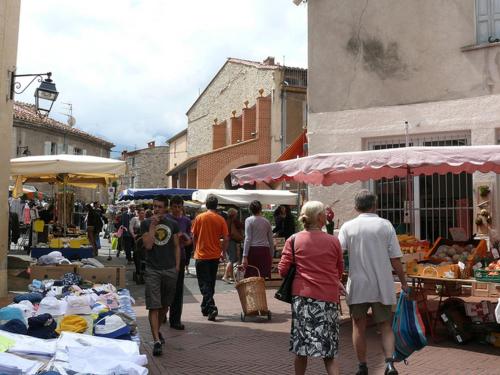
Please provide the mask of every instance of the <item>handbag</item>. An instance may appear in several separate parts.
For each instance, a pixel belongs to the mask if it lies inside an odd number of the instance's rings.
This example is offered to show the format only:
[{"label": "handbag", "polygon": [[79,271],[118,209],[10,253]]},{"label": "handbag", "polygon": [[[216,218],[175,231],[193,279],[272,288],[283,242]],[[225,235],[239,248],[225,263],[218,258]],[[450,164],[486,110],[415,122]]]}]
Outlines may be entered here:
[{"label": "handbag", "polygon": [[292,301],[292,287],[294,279],[296,272],[295,251],[294,246],[295,239],[295,235],[293,235],[290,240],[291,242],[292,253],[292,257],[293,261],[286,276],[284,278],[282,283],[280,287],[275,294],[275,298],[279,300],[284,302],[291,303]]}]

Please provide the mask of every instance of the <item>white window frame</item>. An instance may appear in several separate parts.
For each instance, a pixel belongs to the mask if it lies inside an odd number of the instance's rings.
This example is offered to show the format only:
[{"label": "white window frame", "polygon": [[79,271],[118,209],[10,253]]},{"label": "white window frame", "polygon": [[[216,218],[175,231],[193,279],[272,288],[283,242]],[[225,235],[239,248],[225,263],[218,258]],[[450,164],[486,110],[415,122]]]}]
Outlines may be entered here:
[{"label": "white window frame", "polygon": [[482,44],[489,43],[490,36],[493,40],[500,39],[500,0],[476,0],[475,3],[476,36],[476,44]]}]

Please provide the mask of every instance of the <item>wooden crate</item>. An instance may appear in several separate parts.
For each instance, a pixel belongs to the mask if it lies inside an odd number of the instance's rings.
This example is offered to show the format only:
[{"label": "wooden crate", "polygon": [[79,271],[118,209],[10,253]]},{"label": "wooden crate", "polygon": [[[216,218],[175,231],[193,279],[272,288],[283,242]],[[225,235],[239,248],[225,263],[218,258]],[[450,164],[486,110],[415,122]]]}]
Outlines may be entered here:
[{"label": "wooden crate", "polygon": [[471,295],[477,297],[485,297],[500,298],[500,284],[485,282],[475,282],[472,284]]},{"label": "wooden crate", "polygon": [[443,245],[451,246],[455,244],[462,246],[471,244],[477,249],[472,255],[479,257],[485,257],[487,253],[488,249],[487,248],[487,244],[485,240],[473,240],[461,242],[442,238],[443,237],[438,237],[428,252],[424,254],[423,259],[429,259],[433,257],[439,247]]},{"label": "wooden crate", "polygon": [[32,265],[30,268],[30,280],[36,279],[38,280],[51,279],[60,280],[65,273],[71,272],[76,273],[76,265],[69,265],[65,264],[63,265],[53,265],[49,266],[39,265]]},{"label": "wooden crate", "polygon": [[87,268],[78,268],[77,273],[81,276],[83,280],[89,281],[95,283],[109,283],[113,284],[116,288],[123,288],[126,286],[125,281],[125,267],[120,267]]}]

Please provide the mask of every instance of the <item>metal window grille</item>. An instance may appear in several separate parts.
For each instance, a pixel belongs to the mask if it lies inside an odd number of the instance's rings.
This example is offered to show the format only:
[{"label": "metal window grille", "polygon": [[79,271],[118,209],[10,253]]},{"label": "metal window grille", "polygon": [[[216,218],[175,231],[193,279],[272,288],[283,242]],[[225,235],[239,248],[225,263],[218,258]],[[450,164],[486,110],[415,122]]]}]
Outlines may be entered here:
[{"label": "metal window grille", "polygon": [[307,71],[306,69],[285,67],[284,77],[284,81],[286,81],[289,86],[302,87],[307,87]]},{"label": "metal window grille", "polygon": [[[449,173],[445,175],[435,174],[431,176],[414,176],[410,178],[410,184],[408,188],[406,178],[396,178],[371,181],[368,186],[378,197],[377,213],[390,221],[395,225],[398,232],[413,232],[418,238],[427,239],[433,241],[439,237],[449,237],[449,228],[456,227],[462,227],[470,238],[472,231],[473,205],[472,182],[472,174],[464,173],[456,175]],[[412,137],[409,143],[410,146],[461,146],[470,144],[470,138],[467,133],[461,134],[447,134]],[[373,150],[401,147],[405,147],[404,139],[397,138],[392,139],[368,141],[367,147]]]}]

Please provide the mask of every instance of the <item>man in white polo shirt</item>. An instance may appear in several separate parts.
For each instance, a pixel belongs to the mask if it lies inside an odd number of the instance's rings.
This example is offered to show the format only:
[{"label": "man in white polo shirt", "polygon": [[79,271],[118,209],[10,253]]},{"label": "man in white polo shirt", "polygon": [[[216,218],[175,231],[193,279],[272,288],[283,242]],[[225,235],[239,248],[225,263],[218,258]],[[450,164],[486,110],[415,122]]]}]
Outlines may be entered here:
[{"label": "man in white polo shirt", "polygon": [[367,190],[362,190],[355,196],[355,208],[359,213],[358,217],[345,223],[340,229],[339,238],[343,250],[348,252],[349,260],[349,275],[347,285],[347,299],[353,324],[353,343],[359,362],[359,367],[357,375],[365,375],[369,373],[366,361],[366,339],[365,335],[367,312],[371,308],[374,321],[378,324],[382,335],[382,345],[386,360],[385,375],[397,375],[398,371],[394,367],[392,357],[394,350],[395,341],[391,326],[392,314],[391,308],[396,302],[396,298],[392,268],[397,273],[403,289],[407,290],[407,284],[401,261],[402,254],[393,225],[387,220],[379,217],[375,212],[377,196]]}]

